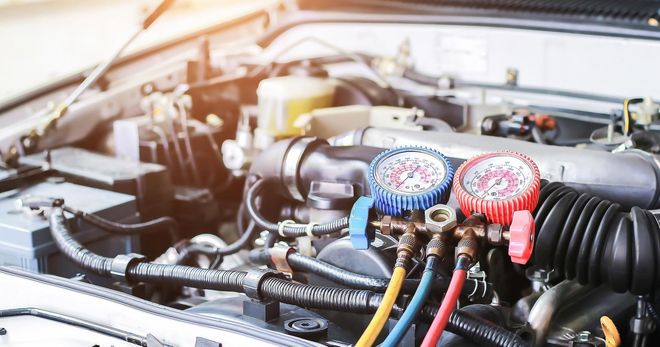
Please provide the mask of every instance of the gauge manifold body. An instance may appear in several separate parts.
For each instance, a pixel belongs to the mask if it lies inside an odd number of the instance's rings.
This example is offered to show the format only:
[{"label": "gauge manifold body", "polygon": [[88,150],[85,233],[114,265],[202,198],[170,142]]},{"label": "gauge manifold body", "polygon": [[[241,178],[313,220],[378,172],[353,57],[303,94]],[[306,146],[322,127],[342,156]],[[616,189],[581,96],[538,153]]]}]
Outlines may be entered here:
[{"label": "gauge manifold body", "polygon": [[468,216],[475,212],[485,215],[489,223],[495,223],[505,225],[510,225],[515,211],[524,210],[533,211],[538,202],[540,191],[540,173],[538,167],[531,158],[519,153],[506,151],[481,154],[468,160],[459,167],[456,174],[456,179],[453,184],[453,191],[463,213]]},{"label": "gauge manifold body", "polygon": [[368,179],[372,195],[375,200],[375,205],[380,213],[395,216],[401,216],[404,211],[426,209],[439,203],[444,203],[449,199],[450,188],[454,173],[453,167],[446,157],[439,152],[430,148],[415,146],[406,146],[389,149],[379,154],[370,164]]}]

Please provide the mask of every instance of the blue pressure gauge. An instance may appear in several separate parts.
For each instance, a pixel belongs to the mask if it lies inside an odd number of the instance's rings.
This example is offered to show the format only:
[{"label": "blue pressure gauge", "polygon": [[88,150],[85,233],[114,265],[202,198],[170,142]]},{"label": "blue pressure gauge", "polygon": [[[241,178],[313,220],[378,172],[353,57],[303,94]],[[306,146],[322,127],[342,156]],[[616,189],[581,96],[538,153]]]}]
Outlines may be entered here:
[{"label": "blue pressure gauge", "polygon": [[429,208],[437,204],[447,202],[454,173],[454,169],[446,157],[439,152],[430,148],[414,146],[403,146],[389,149],[379,154],[370,164],[368,180],[372,196],[375,200],[375,206],[381,213],[394,216],[401,216],[403,211]]}]

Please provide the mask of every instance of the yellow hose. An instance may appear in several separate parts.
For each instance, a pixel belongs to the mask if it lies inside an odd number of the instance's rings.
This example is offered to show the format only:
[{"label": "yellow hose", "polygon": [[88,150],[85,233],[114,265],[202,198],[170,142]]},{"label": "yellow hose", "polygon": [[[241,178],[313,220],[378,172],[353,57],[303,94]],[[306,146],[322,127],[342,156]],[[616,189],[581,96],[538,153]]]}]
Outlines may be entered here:
[{"label": "yellow hose", "polygon": [[620,335],[616,326],[611,319],[607,316],[602,316],[600,319],[601,326],[605,337],[606,343],[606,347],[617,347],[621,345],[621,341]]},{"label": "yellow hose", "polygon": [[401,288],[406,275],[406,270],[401,267],[396,267],[394,270],[383,299],[374,316],[369,324],[356,344],[355,347],[371,347],[380,333],[388,318]]}]

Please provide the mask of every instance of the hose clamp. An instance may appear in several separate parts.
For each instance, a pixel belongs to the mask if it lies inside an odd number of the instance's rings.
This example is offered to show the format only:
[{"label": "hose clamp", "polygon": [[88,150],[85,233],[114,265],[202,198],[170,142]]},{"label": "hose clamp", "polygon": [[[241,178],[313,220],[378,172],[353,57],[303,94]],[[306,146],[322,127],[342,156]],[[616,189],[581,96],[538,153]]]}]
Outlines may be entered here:
[{"label": "hose clamp", "polygon": [[249,298],[260,301],[263,299],[260,293],[261,285],[263,281],[267,278],[272,277],[282,277],[282,275],[269,269],[256,268],[248,271],[243,281],[243,286],[244,292]]},{"label": "hose clamp", "polygon": [[126,273],[129,267],[131,267],[135,264],[148,261],[144,255],[133,253],[127,254],[121,254],[112,259],[111,266],[111,275],[112,277],[124,282],[128,282],[126,277]]},{"label": "hose clamp", "polygon": [[277,271],[281,272],[292,273],[293,271],[288,262],[287,257],[290,254],[295,252],[295,249],[290,247],[276,246],[269,249],[269,253],[272,264],[274,265]]},{"label": "hose clamp", "polygon": [[305,228],[305,232],[310,239],[312,239],[316,236],[313,233],[313,228],[318,224],[316,223],[308,223]]}]

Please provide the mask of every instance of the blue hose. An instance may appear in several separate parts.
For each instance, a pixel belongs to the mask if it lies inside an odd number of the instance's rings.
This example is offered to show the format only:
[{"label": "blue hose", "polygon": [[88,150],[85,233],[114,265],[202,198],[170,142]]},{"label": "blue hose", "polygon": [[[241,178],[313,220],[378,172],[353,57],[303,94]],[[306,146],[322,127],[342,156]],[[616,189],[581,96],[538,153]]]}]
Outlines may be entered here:
[{"label": "blue hose", "polygon": [[429,257],[418,287],[408,306],[395,326],[381,345],[381,347],[394,347],[398,345],[421,310],[429,294],[436,272],[434,264],[435,264],[436,257]]}]

